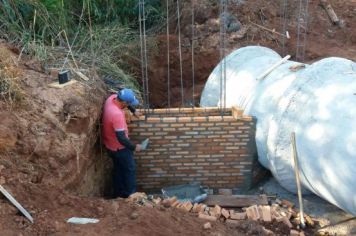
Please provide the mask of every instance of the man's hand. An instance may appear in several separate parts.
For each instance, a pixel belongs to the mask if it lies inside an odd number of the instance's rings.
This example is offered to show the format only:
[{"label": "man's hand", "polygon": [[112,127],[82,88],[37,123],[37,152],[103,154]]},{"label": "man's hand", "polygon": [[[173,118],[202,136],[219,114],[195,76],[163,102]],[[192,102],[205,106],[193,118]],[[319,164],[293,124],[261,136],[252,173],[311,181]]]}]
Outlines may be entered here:
[{"label": "man's hand", "polygon": [[141,150],[141,145],[139,144],[137,144],[135,150],[136,152],[140,152]]}]

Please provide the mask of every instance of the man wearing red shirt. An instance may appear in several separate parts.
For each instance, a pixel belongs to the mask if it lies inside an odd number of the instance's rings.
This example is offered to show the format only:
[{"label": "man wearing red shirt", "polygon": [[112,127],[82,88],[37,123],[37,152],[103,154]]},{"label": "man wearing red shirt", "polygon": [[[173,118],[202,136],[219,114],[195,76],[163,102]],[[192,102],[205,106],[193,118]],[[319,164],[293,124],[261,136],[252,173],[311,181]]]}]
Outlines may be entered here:
[{"label": "man wearing red shirt", "polygon": [[108,150],[109,155],[113,161],[113,181],[114,197],[126,198],[133,193],[136,192],[136,171],[135,162],[133,156],[133,151],[137,152],[141,151],[141,144],[134,144],[129,140],[128,129],[126,121],[124,109],[129,107],[132,113],[133,111],[132,106],[138,105],[139,103],[135,96],[134,92],[130,89],[123,88],[117,94],[111,95],[106,101],[104,107],[102,120],[103,126],[102,135],[104,144]]}]

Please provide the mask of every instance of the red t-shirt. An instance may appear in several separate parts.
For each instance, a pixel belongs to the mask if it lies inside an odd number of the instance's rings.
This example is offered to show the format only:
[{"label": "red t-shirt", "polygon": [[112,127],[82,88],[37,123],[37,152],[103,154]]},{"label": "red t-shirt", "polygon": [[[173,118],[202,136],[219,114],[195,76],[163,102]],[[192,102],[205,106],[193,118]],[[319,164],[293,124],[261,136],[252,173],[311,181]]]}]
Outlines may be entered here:
[{"label": "red t-shirt", "polygon": [[107,148],[113,151],[117,151],[117,150],[125,148],[122,144],[119,143],[116,136],[115,131],[125,131],[126,138],[128,138],[128,130],[125,116],[125,112],[116,105],[114,100],[117,95],[113,93],[106,101],[104,106],[103,113],[102,121],[103,127],[102,132],[103,142],[106,147]]}]

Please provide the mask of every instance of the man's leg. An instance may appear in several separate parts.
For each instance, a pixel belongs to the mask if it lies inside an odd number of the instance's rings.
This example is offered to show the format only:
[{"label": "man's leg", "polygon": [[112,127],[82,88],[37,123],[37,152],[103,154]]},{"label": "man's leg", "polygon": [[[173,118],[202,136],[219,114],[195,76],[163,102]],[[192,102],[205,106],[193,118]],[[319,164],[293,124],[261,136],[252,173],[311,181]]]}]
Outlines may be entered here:
[{"label": "man's leg", "polygon": [[121,198],[122,197],[126,198],[127,197],[133,193],[136,192],[136,169],[135,162],[133,156],[133,152],[128,149],[124,149],[119,151],[120,155],[120,175],[121,173],[123,191],[121,192],[122,194]]},{"label": "man's leg", "polygon": [[116,198],[122,195],[123,189],[123,182],[122,175],[120,169],[120,156],[118,152],[109,151],[109,156],[112,158],[113,162],[112,180],[113,192],[113,197]]}]

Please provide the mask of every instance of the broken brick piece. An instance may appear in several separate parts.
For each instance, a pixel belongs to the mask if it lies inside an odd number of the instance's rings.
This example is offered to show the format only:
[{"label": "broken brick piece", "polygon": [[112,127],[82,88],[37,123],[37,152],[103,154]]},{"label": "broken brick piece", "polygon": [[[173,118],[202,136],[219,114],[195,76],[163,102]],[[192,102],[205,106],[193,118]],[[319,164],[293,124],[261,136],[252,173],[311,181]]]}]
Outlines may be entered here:
[{"label": "broken brick piece", "polygon": [[162,199],[158,197],[158,198],[152,200],[152,202],[156,204],[157,205],[161,203],[162,201]]},{"label": "broken brick piece", "polygon": [[255,205],[251,206],[247,208],[246,207],[246,211],[248,219],[254,220],[256,221],[261,218],[261,216],[259,212],[259,210],[257,206],[258,205]]},{"label": "broken brick piece", "polygon": [[216,221],[217,219],[217,217],[204,214],[205,213],[199,213],[198,217],[202,219],[212,221]]},{"label": "broken brick piece", "polygon": [[274,220],[275,218],[277,222],[282,222],[283,220],[283,216],[272,206],[271,211],[272,217]]},{"label": "broken brick piece", "polygon": [[197,208],[197,212],[200,213],[204,212],[207,206],[204,204],[199,204]]},{"label": "broken brick piece", "polygon": [[177,198],[175,197],[170,197],[172,198],[165,199],[162,201],[162,205],[167,208],[171,207],[173,203],[177,202]]},{"label": "broken brick piece", "polygon": [[272,220],[271,211],[270,206],[260,206],[262,211],[262,217],[263,221],[267,222],[271,222]]},{"label": "broken brick piece", "polygon": [[178,201],[177,201],[173,203],[172,206],[173,207],[177,208],[178,209],[182,208],[183,205],[184,204]]},{"label": "broken brick piece", "polygon": [[203,227],[205,229],[211,229],[212,227],[210,222],[208,222],[204,224]]},{"label": "broken brick piece", "polygon": [[314,226],[315,223],[314,222],[310,216],[306,214],[304,214],[304,216],[306,223],[310,226]]},{"label": "broken brick piece", "polygon": [[194,203],[193,207],[191,211],[194,213],[198,213],[198,208],[199,204],[198,203]]},{"label": "broken brick piece", "polygon": [[215,207],[210,209],[209,213],[210,213],[211,216],[214,216],[218,218],[221,216],[221,207],[217,205],[215,205]]},{"label": "broken brick piece", "polygon": [[230,215],[229,211],[223,208],[222,207],[221,214],[225,219],[227,219],[231,216]]},{"label": "broken brick piece", "polygon": [[293,226],[287,217],[283,216],[283,223],[284,223],[290,228],[294,227]]},{"label": "broken brick piece", "polygon": [[233,213],[231,214],[230,212],[230,219],[237,220],[242,220],[246,219],[247,215],[247,213],[245,212],[241,212],[243,213]]},{"label": "broken brick piece", "polygon": [[147,195],[143,192],[136,192],[132,194],[128,197],[127,201],[132,202],[138,202],[142,201],[142,200],[147,198]]},{"label": "broken brick piece", "polygon": [[187,202],[183,203],[181,208],[185,211],[187,212],[191,212],[190,211],[193,207],[192,203],[190,202]]}]

